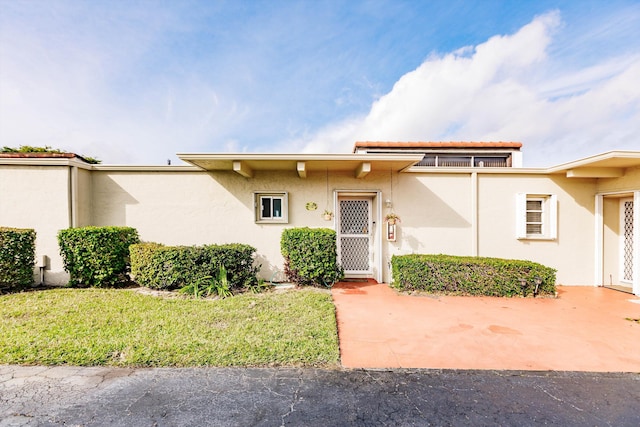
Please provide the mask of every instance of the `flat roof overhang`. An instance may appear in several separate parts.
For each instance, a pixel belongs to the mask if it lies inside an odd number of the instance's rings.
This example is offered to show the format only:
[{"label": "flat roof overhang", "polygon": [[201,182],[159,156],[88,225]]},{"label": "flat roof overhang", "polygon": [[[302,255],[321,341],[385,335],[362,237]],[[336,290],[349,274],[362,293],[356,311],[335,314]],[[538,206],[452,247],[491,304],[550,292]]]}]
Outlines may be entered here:
[{"label": "flat roof overhang", "polygon": [[552,167],[547,169],[549,173],[563,173],[570,178],[615,178],[624,176],[626,169],[631,168],[640,167],[640,151],[612,151]]},{"label": "flat roof overhang", "polygon": [[178,153],[177,155],[181,160],[207,171],[233,171],[248,178],[253,177],[256,171],[296,171],[300,178],[305,178],[309,172],[352,172],[356,178],[364,178],[368,173],[376,171],[388,171],[399,172],[409,168],[416,163],[422,160],[423,154],[291,154],[268,154],[226,153],[222,154],[200,153]]}]

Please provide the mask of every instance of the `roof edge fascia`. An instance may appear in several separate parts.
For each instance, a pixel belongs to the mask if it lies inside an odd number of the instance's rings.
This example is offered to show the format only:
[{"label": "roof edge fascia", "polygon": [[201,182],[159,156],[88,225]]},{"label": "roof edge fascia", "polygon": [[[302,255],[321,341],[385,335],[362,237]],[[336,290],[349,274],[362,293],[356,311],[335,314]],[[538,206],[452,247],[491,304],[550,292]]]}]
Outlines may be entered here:
[{"label": "roof edge fascia", "polygon": [[423,158],[423,154],[417,153],[408,153],[404,154],[394,153],[364,153],[360,154],[346,153],[327,153],[323,154],[289,153],[177,153],[177,157],[184,161],[193,160],[241,160],[264,161],[272,160],[303,161],[334,161],[345,160],[352,161],[383,160],[419,161]]},{"label": "roof edge fascia", "polygon": [[0,165],[9,166],[54,166],[77,167],[82,169],[91,170],[94,165],[72,158],[47,158],[25,157],[23,158],[0,158]]},{"label": "roof edge fascia", "polygon": [[135,172],[201,172],[202,169],[193,165],[93,165],[93,170],[98,171],[112,171]]},{"label": "roof edge fascia", "polygon": [[565,172],[570,169],[574,169],[580,167],[588,166],[596,162],[616,158],[635,158],[640,159],[640,151],[624,150],[614,150],[587,157],[547,168],[548,173],[560,173]]}]

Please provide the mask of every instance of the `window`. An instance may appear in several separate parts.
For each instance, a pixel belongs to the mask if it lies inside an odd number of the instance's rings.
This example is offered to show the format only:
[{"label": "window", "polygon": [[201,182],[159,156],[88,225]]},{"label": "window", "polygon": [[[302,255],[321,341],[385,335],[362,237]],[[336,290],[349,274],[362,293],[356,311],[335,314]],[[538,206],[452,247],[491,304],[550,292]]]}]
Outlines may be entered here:
[{"label": "window", "polygon": [[526,235],[543,235],[543,215],[544,199],[526,199]]},{"label": "window", "polygon": [[261,223],[288,223],[288,194],[285,192],[274,192],[272,193],[254,193],[255,197],[256,218],[256,222]]},{"label": "window", "polygon": [[517,231],[516,236],[519,239],[547,239],[552,240],[557,238],[557,195],[542,195],[519,193],[517,196],[516,215],[517,213],[516,226]]},{"label": "window", "polygon": [[512,165],[511,157],[508,155],[480,155],[458,156],[443,154],[433,154],[427,153],[420,162],[417,163],[416,166],[429,167],[511,167]]}]

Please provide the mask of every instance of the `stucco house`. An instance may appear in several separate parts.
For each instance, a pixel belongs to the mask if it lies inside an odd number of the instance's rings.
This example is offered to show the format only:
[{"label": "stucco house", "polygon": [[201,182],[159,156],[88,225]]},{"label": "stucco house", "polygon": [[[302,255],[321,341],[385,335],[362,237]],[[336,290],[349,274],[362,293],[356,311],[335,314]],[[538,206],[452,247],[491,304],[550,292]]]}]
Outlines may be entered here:
[{"label": "stucco house", "polygon": [[[45,268],[45,283],[58,285],[67,281],[55,238],[59,229],[92,225],[125,225],[137,228],[143,240],[179,245],[238,242],[256,246],[263,279],[284,281],[279,243],[282,230],[289,227],[328,227],[337,230],[339,257],[348,277],[370,277],[380,281],[390,281],[390,261],[393,254],[430,253],[528,259],[556,268],[559,285],[619,286],[640,296],[640,151],[614,151],[547,168],[523,168],[520,142],[357,142],[351,154],[313,154],[189,153],[177,154],[188,166],[91,165],[77,155],[0,155],[0,225],[36,229],[38,263]],[[386,213],[395,212],[402,220],[394,226],[384,221]],[[325,209],[333,214],[324,218]]]}]

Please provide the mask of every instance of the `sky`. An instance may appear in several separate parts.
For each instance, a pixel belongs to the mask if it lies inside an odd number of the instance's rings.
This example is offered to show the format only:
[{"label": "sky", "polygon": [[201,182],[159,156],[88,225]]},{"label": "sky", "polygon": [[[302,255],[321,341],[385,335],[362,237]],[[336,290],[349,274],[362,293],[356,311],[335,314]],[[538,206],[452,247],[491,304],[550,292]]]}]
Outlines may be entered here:
[{"label": "sky", "polygon": [[355,141],[522,141],[525,166],[542,168],[613,150],[640,150],[640,1],[463,0],[345,0],[176,1],[98,0],[0,0],[0,146],[47,146],[98,158],[109,164],[180,164],[175,153],[194,152],[291,153],[349,153]]}]

